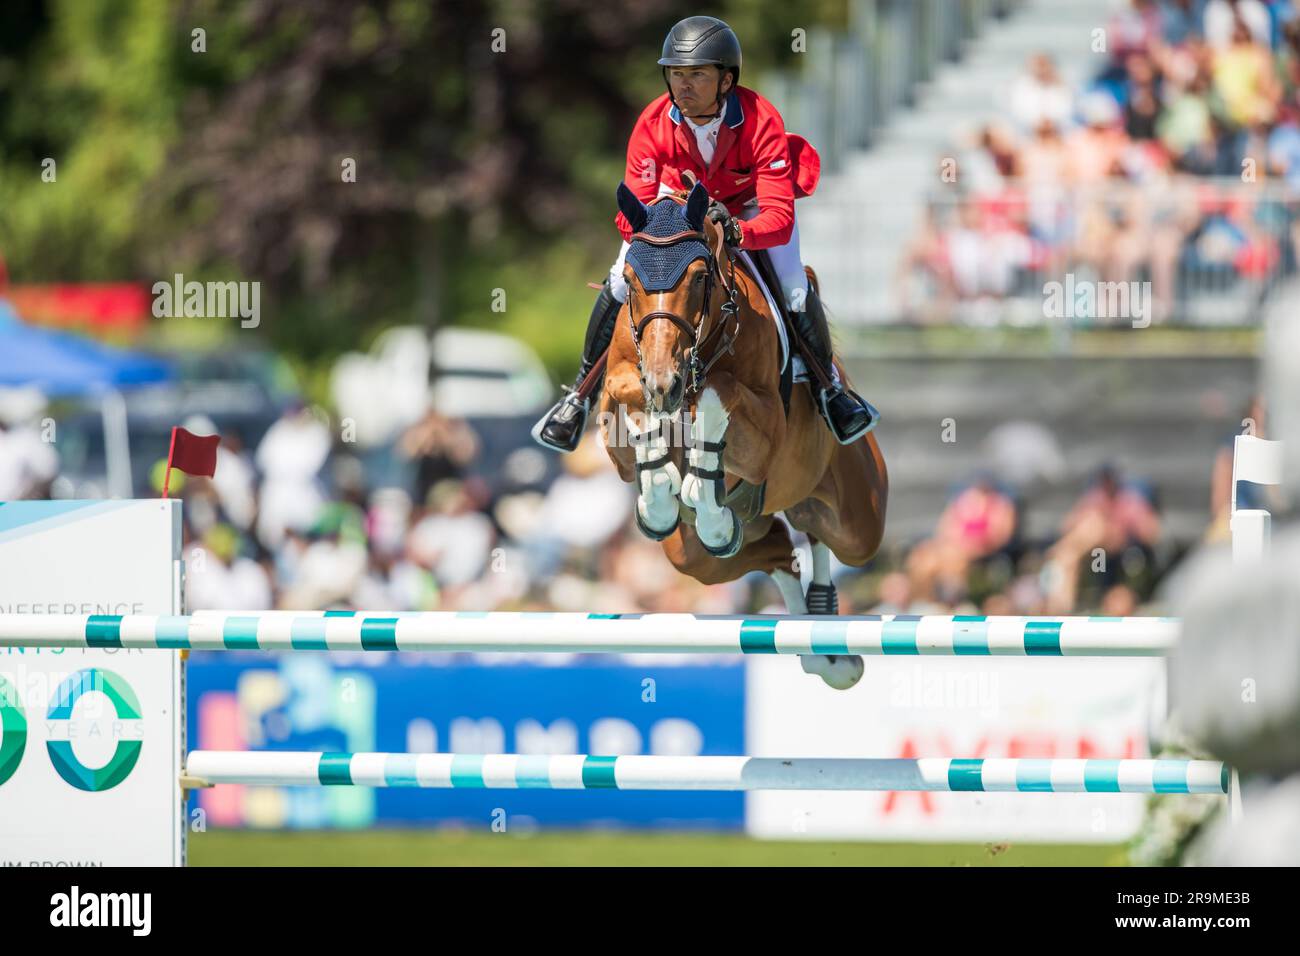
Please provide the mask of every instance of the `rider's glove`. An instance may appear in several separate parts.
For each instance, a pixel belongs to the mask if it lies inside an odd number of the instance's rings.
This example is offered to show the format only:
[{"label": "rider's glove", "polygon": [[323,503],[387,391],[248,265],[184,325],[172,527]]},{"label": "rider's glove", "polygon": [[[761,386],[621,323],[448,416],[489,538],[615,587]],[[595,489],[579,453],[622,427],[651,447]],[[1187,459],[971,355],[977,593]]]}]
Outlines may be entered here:
[{"label": "rider's glove", "polygon": [[727,246],[738,247],[742,245],[742,235],[740,221],[734,218],[724,204],[715,199],[711,201],[707,214],[708,218],[722,228],[724,240]]}]

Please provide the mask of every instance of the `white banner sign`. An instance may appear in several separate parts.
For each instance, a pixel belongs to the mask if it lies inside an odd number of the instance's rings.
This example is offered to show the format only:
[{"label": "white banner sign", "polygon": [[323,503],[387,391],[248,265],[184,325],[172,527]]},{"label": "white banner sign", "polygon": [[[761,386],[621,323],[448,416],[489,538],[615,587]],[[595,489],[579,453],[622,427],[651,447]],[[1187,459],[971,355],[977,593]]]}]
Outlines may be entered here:
[{"label": "white banner sign", "polygon": [[[1163,710],[1164,661],[1143,659],[991,658],[867,658],[863,681],[847,692],[833,692],[786,659],[757,657],[748,658],[746,734],[748,752],[756,756],[922,758],[1146,758],[1149,721],[1154,710]],[[747,794],[747,831],[762,837],[920,841],[1028,840],[1050,842],[1120,842],[1132,836],[1140,823],[1144,797],[1136,794],[935,792],[883,793],[758,792]]]},{"label": "white banner sign", "polygon": [[[182,865],[184,861],[184,811],[178,782],[183,759],[182,661],[176,651],[3,649],[0,659],[0,866]],[[0,504],[0,614],[180,614],[180,502],[156,501],[25,501]]]}]

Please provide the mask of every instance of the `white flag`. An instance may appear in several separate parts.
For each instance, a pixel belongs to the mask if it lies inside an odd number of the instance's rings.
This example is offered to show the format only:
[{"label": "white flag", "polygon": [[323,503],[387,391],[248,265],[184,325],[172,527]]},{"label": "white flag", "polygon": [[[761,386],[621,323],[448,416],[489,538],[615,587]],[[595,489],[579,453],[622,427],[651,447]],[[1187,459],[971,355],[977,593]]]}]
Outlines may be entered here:
[{"label": "white flag", "polygon": [[1276,485],[1282,483],[1282,442],[1266,440],[1246,435],[1238,435],[1235,440],[1234,457],[1234,478],[1238,481],[1247,481],[1268,485]]}]

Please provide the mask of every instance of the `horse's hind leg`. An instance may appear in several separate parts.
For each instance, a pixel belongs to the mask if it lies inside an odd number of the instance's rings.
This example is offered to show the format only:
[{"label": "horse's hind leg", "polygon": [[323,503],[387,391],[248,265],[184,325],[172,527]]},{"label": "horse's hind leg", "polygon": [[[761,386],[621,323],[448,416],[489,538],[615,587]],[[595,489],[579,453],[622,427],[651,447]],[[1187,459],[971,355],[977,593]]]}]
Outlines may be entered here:
[{"label": "horse's hind leg", "polygon": [[[830,576],[830,548],[810,535],[813,555],[813,579],[806,599],[798,577],[781,571],[771,572],[786,601],[787,609],[794,614],[834,615],[839,613]],[[801,664],[805,672],[819,676],[832,688],[844,690],[854,686],[861,678],[866,668],[860,656],[841,653],[800,655]]]},{"label": "horse's hind leg", "polygon": [[[769,515],[761,517],[745,526],[745,544],[734,557],[721,559],[711,554],[691,526],[683,523],[663,542],[664,553],[678,570],[705,584],[712,584],[735,580],[753,571],[764,571],[770,575],[781,593],[788,613],[802,616],[807,610],[794,557],[795,552],[786,524]],[[861,657],[842,655],[800,655],[804,672],[816,674],[832,687],[844,690],[856,683],[863,672]],[[822,562],[829,576],[829,558]],[[815,554],[814,567],[818,560]]]},{"label": "horse's hind leg", "polygon": [[836,589],[831,579],[830,570],[831,549],[814,536],[809,535],[812,552],[812,578],[806,597],[808,613],[822,615],[838,615],[838,601]]},{"label": "horse's hind leg", "polygon": [[842,563],[857,567],[863,566],[877,553],[882,541],[888,493],[888,478],[884,460],[872,433],[849,446],[836,446],[829,468],[809,498],[785,508],[785,513],[792,526],[827,546]]},{"label": "horse's hind leg", "polygon": [[[808,654],[799,656],[804,672],[820,676],[831,688],[843,690],[853,686],[861,679],[865,668],[860,656],[846,654]],[[805,597],[799,575],[783,567],[767,571],[780,591],[788,613],[795,615],[820,614],[836,614],[835,609],[830,611],[811,609]],[[813,589],[819,581],[825,586],[830,586],[829,565],[830,550],[812,538],[814,582],[810,587],[810,594],[817,594]]]},{"label": "horse's hind leg", "polygon": [[[806,600],[809,613],[838,615],[838,603],[830,577],[830,556],[832,552],[843,562],[855,566],[865,565],[880,547],[888,489],[887,470],[873,434],[851,445],[836,447],[827,473],[811,497],[786,509],[785,514],[793,526],[809,534],[813,551],[813,578]],[[831,686],[839,688],[853,686],[864,672],[864,663],[858,655],[828,653],[802,657],[805,671],[818,674]]]}]

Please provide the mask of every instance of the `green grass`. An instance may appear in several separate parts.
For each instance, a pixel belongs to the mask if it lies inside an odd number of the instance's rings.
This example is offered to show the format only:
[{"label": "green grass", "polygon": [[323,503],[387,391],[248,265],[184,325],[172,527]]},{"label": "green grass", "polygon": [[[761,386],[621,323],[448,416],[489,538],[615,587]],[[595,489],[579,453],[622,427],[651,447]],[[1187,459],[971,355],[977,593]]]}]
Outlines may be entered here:
[{"label": "green grass", "polygon": [[757,841],[742,836],[611,832],[551,832],[529,835],[417,830],[375,830],[354,833],[217,831],[190,834],[189,863],[198,866],[603,866],[1101,866],[1125,864],[1124,848],[1112,845],[987,844],[983,845]]}]

